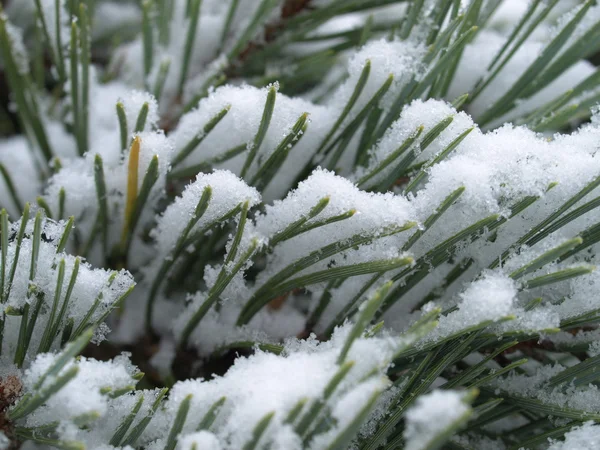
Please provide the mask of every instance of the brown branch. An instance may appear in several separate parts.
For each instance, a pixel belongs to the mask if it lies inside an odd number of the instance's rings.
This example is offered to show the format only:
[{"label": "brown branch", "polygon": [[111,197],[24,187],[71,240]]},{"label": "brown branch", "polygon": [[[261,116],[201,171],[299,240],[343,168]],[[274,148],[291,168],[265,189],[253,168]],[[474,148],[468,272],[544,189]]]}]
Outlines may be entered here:
[{"label": "brown branch", "polygon": [[0,429],[8,438],[10,442],[8,450],[15,450],[19,448],[21,444],[17,438],[15,433],[14,426],[11,421],[7,418],[6,413],[9,408],[19,396],[22,390],[22,384],[19,378],[14,375],[9,375],[3,378],[0,378]]}]

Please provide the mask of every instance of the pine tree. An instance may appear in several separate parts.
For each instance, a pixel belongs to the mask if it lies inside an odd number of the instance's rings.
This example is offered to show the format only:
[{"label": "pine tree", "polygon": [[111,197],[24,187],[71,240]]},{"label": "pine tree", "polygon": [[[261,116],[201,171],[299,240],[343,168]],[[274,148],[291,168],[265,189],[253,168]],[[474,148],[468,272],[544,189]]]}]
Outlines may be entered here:
[{"label": "pine tree", "polygon": [[599,448],[600,276],[594,265],[600,245],[600,112],[600,73],[591,62],[600,50],[600,6],[589,0],[11,0],[0,13],[0,208],[0,450],[34,446],[64,449],[269,450],[592,449]]}]

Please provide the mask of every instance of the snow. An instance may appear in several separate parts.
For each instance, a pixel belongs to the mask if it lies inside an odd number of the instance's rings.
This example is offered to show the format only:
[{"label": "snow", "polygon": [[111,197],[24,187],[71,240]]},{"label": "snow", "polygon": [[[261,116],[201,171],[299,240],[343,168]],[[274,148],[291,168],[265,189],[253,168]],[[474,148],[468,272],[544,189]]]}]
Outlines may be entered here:
[{"label": "snow", "polygon": [[[247,149],[229,160],[216,164],[217,168],[229,170],[239,175],[247,157],[260,124],[269,88],[258,89],[250,86],[224,86],[217,89],[199,103],[196,109],[184,115],[171,136],[178,152],[193,138],[201,133],[206,123],[226,107],[230,108],[227,114],[203,141],[183,162],[177,169],[189,167],[207,161],[237,146],[246,145]],[[277,94],[273,114],[269,128],[245,179],[250,180],[260,165],[265,163],[282,140],[290,131],[302,114],[308,113],[309,120],[308,129],[294,146],[284,164],[270,182],[264,194],[268,200],[283,196],[291,186],[290,182],[297,177],[302,169],[310,160],[334,120],[328,108],[312,104],[299,98],[290,98],[282,94]]]},{"label": "snow", "polygon": [[146,92],[134,90],[129,92],[127,96],[122,99],[122,102],[125,110],[129,132],[130,136],[133,133],[140,111],[144,105],[148,104],[148,113],[144,129],[141,131],[149,131],[156,127],[159,119],[158,112],[158,104],[154,96]]},{"label": "snow", "polygon": [[508,376],[493,380],[490,384],[499,393],[504,392],[516,396],[536,399],[547,405],[579,411],[584,413],[596,414],[600,405],[600,390],[594,384],[582,385],[572,384],[570,380],[557,386],[550,386],[548,382],[567,368],[559,364],[540,366],[531,374],[522,374],[512,373]]},{"label": "snow", "polygon": [[22,30],[11,23],[7,21],[5,24],[6,32],[10,41],[11,53],[17,67],[16,67],[20,75],[24,75],[29,72],[29,68],[28,64],[29,58],[26,47],[24,43]]},{"label": "snow", "polygon": [[489,273],[479,280],[472,283],[464,292],[460,294],[461,300],[458,304],[458,309],[440,318],[439,326],[435,330],[427,339],[436,340],[443,336],[449,336],[463,329],[488,321],[497,321],[510,315],[514,311],[513,306],[516,298],[517,292],[514,282],[499,274]]},{"label": "snow", "polygon": [[[37,171],[35,159],[26,140],[22,135],[0,140],[0,162],[10,176],[13,185],[15,189],[20,203],[18,207],[14,203],[9,192],[7,183],[4,177],[0,177],[0,197],[5,200],[3,205],[7,210],[13,219],[18,218],[21,209],[26,201],[35,198],[41,189],[41,185]],[[20,182],[20,179],[28,180],[28,183]],[[14,174],[18,174],[17,178],[13,180]]]},{"label": "snow", "polygon": [[[67,9],[67,2],[63,0],[59,0],[60,8],[59,12],[61,20],[58,31],[56,24],[56,0],[43,0],[40,2],[46,25],[51,39],[53,51],[56,52],[60,51],[66,55],[70,40],[70,27],[71,25],[70,16]],[[36,12],[35,2],[11,2],[11,8],[17,10],[21,7],[23,9],[27,9],[21,6],[28,3],[30,10],[21,12],[23,16],[29,15],[28,19],[31,20],[31,17],[35,17],[35,10]],[[60,36],[63,48],[59,50],[56,46],[58,32]]]},{"label": "snow", "polygon": [[140,21],[140,11],[138,5],[131,3],[124,3],[116,1],[104,1],[98,3],[95,7],[94,15],[95,21],[92,31],[92,39],[96,40],[108,36],[123,27],[137,25]]},{"label": "snow", "polygon": [[585,422],[583,425],[572,428],[569,432],[565,433],[565,441],[555,440],[551,440],[551,444],[548,448],[548,450],[570,450],[574,449],[587,450],[591,450],[598,447],[600,444],[600,427],[590,421],[591,422]]},{"label": "snow", "polygon": [[[112,398],[109,394],[121,388],[129,388],[137,383],[138,371],[130,362],[127,354],[123,354],[109,361],[100,361],[84,358],[68,363],[58,376],[73,367],[80,369],[77,374],[63,389],[52,395],[46,403],[28,416],[24,422],[28,426],[36,427],[59,422],[56,432],[60,440],[81,442],[88,448],[115,448],[107,444],[113,437],[119,427],[137,405],[138,410],[130,426],[136,427],[144,417],[151,416],[151,409],[157,398],[160,389],[148,390],[139,390]],[[58,355],[46,354],[39,356],[25,372],[24,379],[24,387],[31,390],[40,377],[56,359]],[[92,419],[93,426],[81,427],[76,424],[81,418],[88,414]],[[46,378],[40,389],[52,382],[53,378]],[[132,450],[131,446],[122,446],[123,450]]]},{"label": "snow", "polygon": [[[193,38],[193,45],[186,79],[191,79],[203,71],[216,58],[222,53],[228,53],[247,28],[260,3],[253,3],[243,8],[238,7],[233,17],[229,32],[225,37],[225,41],[221,43],[221,38],[230,3],[211,0],[202,2],[196,32]],[[157,20],[155,25],[151,24],[153,37],[155,44],[154,64],[158,66],[164,58],[168,56],[172,62],[164,88],[162,101],[166,104],[172,104],[176,99],[179,88],[179,80],[183,69],[184,51],[190,25],[190,21],[186,13],[186,2],[173,2],[167,24],[162,22],[166,19]],[[137,39],[121,47],[116,53],[115,60],[120,61],[120,66],[121,77],[131,85],[144,85],[143,65],[139,63],[143,60],[142,37]],[[168,26],[168,43],[162,44],[160,40],[159,28],[163,26]],[[271,15],[267,15],[265,22],[271,21],[278,12],[276,8]],[[149,83],[150,87],[154,85],[155,79],[151,78]],[[157,74],[158,70],[151,70],[152,74]],[[184,102],[190,101],[190,97],[184,98]],[[251,38],[260,38],[260,36],[251,36]],[[262,27],[258,27],[258,34]]]},{"label": "snow", "polygon": [[[265,214],[257,217],[257,230],[266,236],[272,237],[283,230],[302,217],[308,217],[309,213],[322,199],[327,199],[328,203],[319,215],[306,223],[310,225],[313,221],[330,219],[348,213],[353,214],[344,220],[332,223],[298,235],[277,245],[270,257],[269,266],[283,268],[302,257],[329,244],[346,241],[355,235],[374,236],[382,235],[391,227],[407,224],[414,220],[414,212],[407,200],[389,193],[385,194],[368,193],[360,190],[348,180],[323,169],[317,169],[284,199],[266,207]],[[398,251],[398,242],[407,236],[401,233],[399,237],[393,237],[375,241],[362,247],[360,252],[349,250],[336,257],[336,263],[354,263],[378,259],[397,257],[403,254]],[[310,270],[315,271],[325,266],[314,264]],[[263,274],[270,275],[271,270],[267,269]]]},{"label": "snow", "polygon": [[[401,89],[412,77],[416,77],[422,74],[424,69],[421,62],[426,50],[423,45],[416,45],[412,42],[395,41],[391,42],[384,39],[379,39],[368,43],[351,57],[348,63],[348,79],[339,87],[328,106],[335,111],[341,111],[345,106],[353,92],[363,70],[366,61],[370,60],[371,68],[369,77],[353,110],[355,115],[359,112],[381,87],[391,74],[394,78],[389,94],[385,97],[386,101],[382,102],[382,107],[387,110],[391,107],[391,102],[399,93]],[[347,124],[354,118],[352,114],[346,120]]]},{"label": "snow", "polygon": [[9,438],[8,438],[4,432],[0,431],[0,449],[2,450],[6,450],[9,448],[10,442]]},{"label": "snow", "polygon": [[404,436],[407,450],[420,450],[428,448],[430,444],[439,434],[443,433],[470,412],[470,408],[463,400],[463,394],[456,391],[448,391],[436,390],[432,392],[418,397],[414,406],[409,409],[406,413],[406,427],[404,432]]},{"label": "snow", "polygon": [[311,445],[315,448],[327,448],[327,444],[329,440],[331,446],[341,431],[350,426],[358,413],[369,404],[369,400],[374,396],[378,395],[392,384],[385,378],[378,378],[374,377],[356,387],[336,404],[332,411],[332,415],[337,425],[335,429],[316,437],[311,441]]},{"label": "snow", "polygon": [[[102,140],[97,143],[103,146],[92,145],[92,149],[82,158],[63,161],[63,168],[51,178],[44,197],[52,211],[58,211],[60,206],[60,190],[65,190],[64,216],[74,216],[79,229],[85,239],[89,239],[97,224],[97,217],[99,210],[98,196],[96,187],[94,161],[98,154],[102,157],[106,190],[106,203],[114,219],[109,221],[108,247],[113,248],[120,240],[125,218],[125,205],[129,172],[129,159],[131,148],[127,149],[122,157],[119,147],[119,139],[115,135],[110,147],[105,147],[106,141]],[[140,144],[137,171],[137,188],[139,192],[152,159],[158,157],[158,176],[146,200],[146,205],[139,220],[140,224],[138,230],[142,228],[155,217],[153,210],[164,195],[167,173],[173,153],[171,142],[162,131],[146,131],[136,134]],[[104,255],[93,253],[89,258],[96,264],[104,264]],[[141,252],[135,252],[140,261],[133,264],[140,264],[148,256]],[[132,246],[139,248],[141,244],[137,235],[134,233]],[[148,119],[150,122],[153,113],[151,107]],[[134,94],[131,101],[135,100],[139,97]],[[100,251],[97,244],[95,250]]]},{"label": "snow", "polygon": [[[38,426],[58,420],[71,420],[83,414],[95,413],[101,416],[105,414],[109,405],[109,397],[101,392],[101,388],[110,388],[114,390],[137,384],[132,376],[136,372],[126,356],[119,356],[113,360],[102,362],[82,357],[76,362],[69,363],[55,376],[60,376],[73,367],[77,367],[79,370],[76,376],[68,383],[68,387],[57,392],[41,407],[27,417],[27,426]],[[58,355],[47,353],[38,356],[25,373],[23,381],[24,389],[34,392],[34,387],[41,377],[57,359]],[[43,389],[53,381],[53,377],[47,377],[39,388]]]},{"label": "snow", "polygon": [[[173,388],[165,408],[157,418],[157,428],[147,431],[146,439],[150,440],[165,436],[168,425],[168,418],[177,411],[182,400],[191,394],[192,398],[189,414],[182,433],[183,443],[193,438],[195,428],[210,406],[222,397],[226,397],[226,401],[212,430],[225,448],[241,448],[249,438],[256,423],[270,411],[276,412],[268,429],[265,443],[272,440],[281,446],[297,440],[291,429],[282,425],[287,413],[302,399],[308,399],[309,403],[321,397],[324,388],[339,368],[335,361],[350,328],[346,327],[337,331],[331,341],[320,343],[313,339],[303,341],[291,340],[286,343],[283,354],[279,356],[259,351],[249,358],[238,358],[226,374],[208,381],[198,380],[179,381]],[[350,350],[347,360],[356,362],[328,402],[335,406],[333,413],[339,422],[334,431],[343,429],[373,392],[386,384],[376,377],[363,381],[364,376],[374,370],[379,373],[387,368],[397,344],[393,338],[358,339]],[[328,443],[329,436],[321,439]]]},{"label": "snow", "polygon": [[249,186],[229,171],[216,171],[209,174],[198,174],[194,182],[187,185],[182,195],[173,202],[157,220],[157,225],[150,234],[156,239],[156,249],[159,254],[167,256],[174,247],[179,237],[192,217],[207,186],[211,189],[211,196],[206,210],[193,227],[191,233],[201,230],[217,221],[221,217],[243,203],[248,202],[250,208],[260,202],[260,194],[253,188]]},{"label": "snow", "polygon": [[561,332],[548,336],[549,341],[553,343],[558,349],[565,348],[567,349],[573,346],[589,346],[589,351],[592,356],[596,356],[597,346],[600,341],[600,330],[598,329],[588,331],[580,330],[575,333],[569,332]]},{"label": "snow", "polygon": [[[369,164],[367,168],[360,168],[356,171],[354,176],[358,179],[372,172],[377,168],[408,139],[416,137],[420,128],[423,127],[414,144],[401,155],[396,163],[403,159],[412,149],[417,156],[413,164],[427,160],[443,151],[455,139],[464,132],[474,126],[472,119],[465,112],[458,112],[444,101],[434,100],[423,101],[416,100],[404,108],[399,119],[391,125],[376,146],[369,151]],[[423,139],[432,128],[442,121],[449,118],[453,120],[427,148],[423,149]],[[366,186],[370,187],[375,186],[389,175],[394,165],[393,163],[369,180]]]},{"label": "snow", "polygon": [[[39,252],[35,277],[30,281],[30,269],[33,247],[33,243],[30,235],[33,231],[33,218],[26,224],[26,236],[22,242],[13,282],[10,286],[10,291],[5,304],[19,310],[27,304],[34,305],[37,298],[29,293],[32,286],[42,295],[44,307],[40,310],[37,321],[37,330],[44,330],[50,316],[51,306],[54,300],[59,274],[59,264],[64,261],[64,277],[58,305],[61,309],[68,291],[76,260],[74,256],[56,252],[56,248],[65,228],[65,222],[55,222],[43,218],[42,231],[46,239],[40,242]],[[62,321],[58,329],[62,329],[68,318],[73,318],[76,328],[98,299],[100,303],[88,320],[92,322],[99,320],[116,302],[132,288],[134,284],[131,274],[125,270],[111,271],[93,268],[89,263],[80,260],[77,274]],[[12,354],[17,344],[20,317],[7,316],[5,320],[6,337],[3,341],[3,356]],[[42,337],[43,331],[33,334],[30,346],[30,355],[34,355]],[[11,268],[16,252],[16,241],[11,243],[7,251],[7,265]],[[21,226],[19,221],[11,224],[11,231],[16,234]],[[109,329],[99,330],[97,337],[100,341]],[[59,346],[61,339],[54,337],[53,349]],[[8,294],[8,283],[4,283],[5,295]]]},{"label": "snow", "polygon": [[[255,343],[254,354],[239,357],[224,375],[178,382],[137,445],[150,449],[162,449],[181,402],[191,394],[191,409],[176,446],[181,450],[194,448],[235,449],[246,445],[258,421],[269,413],[275,413],[261,440],[273,449],[322,448],[330,445],[372,399],[381,395],[361,427],[361,438],[373,433],[399,389],[384,376],[403,340],[397,337],[424,314],[441,309],[436,329],[421,338],[412,351],[431,346],[485,324],[485,337],[529,334],[554,343],[559,351],[574,346],[592,356],[600,354],[598,329],[549,335],[564,323],[599,312],[600,271],[533,289],[527,288],[527,280],[584,264],[592,270],[598,243],[566,260],[557,259],[515,281],[510,274],[571,238],[584,235],[598,222],[597,209],[582,215],[535,243],[520,239],[600,174],[600,159],[597,157],[600,115],[596,107],[590,120],[571,133],[540,134],[520,125],[528,115],[575,86],[597,70],[590,62],[579,60],[536,94],[518,100],[505,115],[479,127],[476,123],[514,84],[578,10],[575,0],[563,0],[524,43],[490,85],[458,112],[448,101],[473,90],[489,74],[488,66],[528,6],[522,1],[504,0],[491,19],[466,47],[445,99],[427,99],[427,93],[405,105],[400,115],[370,148],[358,148],[366,125],[348,127],[390,76],[394,77],[386,96],[376,105],[384,115],[410,80],[421,81],[428,68],[422,62],[428,50],[423,44],[433,1],[427,1],[409,40],[383,39],[382,24],[398,23],[406,14],[406,4],[338,16],[311,31],[311,36],[361,29],[372,12],[376,31],[360,49],[341,51],[320,85],[294,98],[286,94],[290,85],[258,87],[279,74],[292,75],[297,59],[344,41],[294,43],[281,49],[281,61],[242,58],[257,65],[256,76],[232,78],[224,86],[213,88],[186,114],[182,108],[224,72],[238,74],[230,53],[262,2],[240,3],[228,32],[220,39],[231,1],[203,0],[186,74],[182,63],[191,20],[186,15],[186,1],[172,2],[171,17],[152,11],[150,28],[154,45],[153,64],[146,76],[141,35],[119,46],[107,70],[91,67],[89,148],[78,157],[71,127],[70,96],[39,95],[39,116],[56,157],[48,166],[25,134],[0,139],[0,162],[13,177],[18,199],[12,199],[5,178],[0,177],[0,196],[13,221],[7,250],[8,265],[15,257],[20,204],[42,195],[57,222],[44,218],[39,260],[34,280],[29,280],[32,220],[26,226],[26,234],[6,307],[10,313],[36,303],[35,293],[45,294],[23,369],[12,364],[22,318],[10,314],[3,319],[2,374],[21,375],[27,393],[57,357],[61,332],[70,318],[77,326],[96,302],[100,305],[88,320],[96,321],[134,286],[133,276],[126,270],[105,270],[120,265],[113,257],[122,244],[133,141],[141,143],[137,179],[139,191],[152,158],[158,157],[158,179],[139,215],[126,265],[140,283],[129,299],[125,313],[96,328],[93,343],[103,340],[111,327],[118,328],[112,343],[136,344],[145,331],[142,316],[160,267],[166,267],[180,250],[186,256],[206,249],[204,258],[177,269],[187,275],[180,285],[159,286],[151,325],[158,340],[147,359],[162,377],[169,377],[182,343],[182,331],[226,276],[233,276],[185,342],[201,363],[239,341]],[[139,401],[142,405],[133,425],[150,412],[158,391],[139,390],[113,399],[101,391],[136,384],[136,371],[125,355],[104,363],[84,357],[68,362],[80,371],[68,385],[18,424],[26,427],[61,421],[56,432],[61,439],[84,442],[89,448],[113,448],[108,444],[114,431]],[[356,307],[391,277],[396,282],[385,304],[384,330],[375,337],[356,339],[347,358],[355,363],[325,406],[330,428],[302,437],[293,425],[283,423],[287,414],[302,399],[310,405],[323,400],[323,391],[338,370],[337,358],[353,324],[346,320],[329,341],[319,342],[315,335],[301,341],[297,336],[331,331],[339,313],[356,297]],[[489,384],[502,393],[536,399],[550,405],[598,413],[600,391],[593,385],[550,386],[548,381],[575,361],[543,366],[535,360]],[[407,450],[426,448],[436,437],[471,412],[462,392],[435,390],[417,398],[407,413],[405,435]],[[96,1],[93,39],[108,37],[117,28],[140,26],[140,11],[137,5]],[[16,25],[7,24],[19,71],[28,74],[27,56],[32,35],[33,2],[12,2],[7,12]],[[58,299],[64,300],[77,263],[79,269],[62,322],[47,354],[35,355],[49,319],[60,267],[66,268]],[[256,175],[302,116],[308,120],[278,171],[265,180]],[[82,251],[97,232],[100,216],[94,163],[101,156],[106,184],[106,202],[109,210],[107,242],[96,239],[85,254]],[[41,1],[54,50],[66,52],[70,19],[64,7],[60,30],[56,30],[53,0]],[[565,442],[549,442],[550,449],[593,448],[598,438],[597,426],[588,423],[567,433]],[[408,152],[415,152],[409,166],[423,171],[421,183],[408,192],[403,178],[379,187]],[[378,272],[345,278],[345,272],[330,271],[406,258],[406,265],[386,273],[367,286]],[[259,23],[251,39],[258,51],[281,17],[280,2]],[[269,93],[277,92],[270,125],[259,148],[253,148]],[[467,237],[436,254],[432,251],[477,221],[493,219],[474,237]],[[178,247],[200,199],[210,186],[211,196],[204,214],[188,232],[194,239]],[[559,56],[598,21],[600,6],[593,6]],[[220,415],[209,430],[196,429],[200,420],[216,400],[227,397]],[[69,253],[55,254],[67,216],[76,217]],[[323,151],[347,129],[354,133],[336,162]],[[501,442],[475,434],[457,438],[464,446],[498,448]],[[430,217],[452,192],[465,190],[429,230],[424,227]],[[165,60],[171,63],[160,99],[144,90],[153,86]],[[290,288],[284,282],[317,273],[343,273],[331,284],[309,278]],[[339,121],[366,66],[370,74],[353,108]],[[235,257],[232,255],[240,212],[235,209],[247,204],[248,215]],[[398,159],[366,181],[408,138],[416,141]],[[246,325],[236,325],[250,301],[260,299],[265,306],[249,318]],[[473,130],[438,164],[414,165],[431,161],[467,130]],[[123,147],[115,107],[119,101],[127,116],[126,145]],[[453,119],[427,147],[423,137],[443,120]],[[77,415],[92,413],[99,416],[92,426],[82,429],[75,422]],[[317,324],[307,323],[323,296],[331,294]],[[142,106],[149,105],[145,129],[136,131],[135,125]],[[173,159],[195,138],[203,141],[181,161]],[[258,343],[283,345],[279,356],[258,349]],[[512,207],[530,196],[536,201],[514,217]],[[520,424],[513,417],[490,428],[509,431]],[[598,187],[565,211],[565,214],[598,196]],[[203,129],[221,111],[228,111],[208,135]],[[405,275],[416,269],[424,276],[414,287]],[[354,164],[358,150],[370,156],[364,167]],[[467,268],[450,284],[446,279],[464,264]],[[583,92],[576,101],[586,103],[597,91]],[[241,147],[236,157],[219,159],[232,148]],[[179,172],[203,166],[197,174],[181,176]],[[422,233],[409,249],[406,242],[415,232]],[[55,35],[61,32],[63,48],[55,49]],[[64,212],[58,217],[61,192],[65,193]],[[316,9],[333,3],[325,0],[311,2]],[[413,228],[386,236],[395,227]],[[167,39],[160,35],[161,25],[167,25]],[[161,283],[176,272],[161,273]],[[364,239],[351,247],[351,238]],[[247,168],[248,155],[257,153]]]},{"label": "snow", "polygon": [[192,450],[196,448],[216,450],[220,450],[222,448],[217,437],[213,434],[209,432],[205,431],[201,431],[189,434],[183,437],[179,440],[177,444],[177,448],[181,450]]}]

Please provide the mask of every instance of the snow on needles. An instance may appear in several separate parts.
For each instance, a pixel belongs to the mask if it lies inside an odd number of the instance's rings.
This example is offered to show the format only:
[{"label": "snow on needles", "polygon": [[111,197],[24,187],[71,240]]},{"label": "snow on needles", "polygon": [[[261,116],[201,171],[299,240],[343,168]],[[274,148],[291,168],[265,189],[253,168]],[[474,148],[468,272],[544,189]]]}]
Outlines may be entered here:
[{"label": "snow on needles", "polygon": [[[327,448],[331,441],[366,404],[370,396],[384,388],[387,382],[381,380],[381,374],[389,363],[397,345],[393,338],[360,339],[352,347],[347,359],[354,364],[328,400],[323,398],[324,389],[340,368],[336,363],[336,358],[349,330],[347,327],[338,331],[329,342],[320,343],[312,339],[305,341],[291,340],[284,347],[283,352],[280,356],[260,351],[247,358],[239,358],[224,376],[209,381],[191,380],[178,382],[173,388],[165,409],[159,413],[153,428],[148,430],[145,440],[159,439],[151,448],[160,448],[168,431],[169,417],[176,413],[182,401],[191,395],[190,413],[182,431],[182,442],[188,442],[199,438],[195,434],[198,423],[212,405],[222,399],[223,404],[212,430],[225,450],[241,448],[249,440],[258,421],[271,412],[275,413],[261,442],[271,442],[275,449],[298,450],[303,449],[303,434],[297,424],[303,420],[313,402],[323,399],[329,405],[337,405],[333,412],[338,424],[328,433],[320,435],[318,429],[319,418],[307,416],[312,420],[307,432],[317,427],[314,442],[304,442],[314,449]],[[286,424],[286,416],[301,400],[307,404],[294,427],[292,423]],[[212,440],[207,435],[200,438]]]},{"label": "snow on needles", "polygon": [[[565,71],[550,69],[539,92],[534,82],[493,112],[546,47],[583,7],[565,0],[517,50],[489,84],[479,92],[493,59],[526,9],[524,2],[415,2],[339,17],[316,25],[290,49],[301,27],[334,13],[344,2],[314,1],[296,17],[284,9],[296,2],[204,0],[142,3],[119,12],[117,2],[99,2],[95,19],[106,22],[90,39],[104,39],[114,23],[142,25],[142,33],[120,46],[105,69],[83,64],[85,52],[69,47],[71,23],[74,41],[86,36],[64,1],[41,0],[38,18],[47,21],[49,62],[73,59],[68,71],[30,82],[38,93],[50,79],[59,88],[51,95],[26,93],[34,114],[22,123],[27,135],[0,140],[0,198],[15,218],[28,200],[29,220],[14,221],[3,231],[1,375],[16,373],[22,379],[24,395],[16,403],[45,400],[14,425],[49,429],[64,447],[80,442],[93,449],[142,447],[149,450],[237,449],[256,439],[273,450],[324,449],[349,446],[358,429],[361,440],[380,432],[379,423],[393,419],[398,402],[414,401],[389,429],[410,450],[428,449],[468,419],[472,391],[436,390],[460,371],[479,370],[461,385],[477,385],[501,398],[541,403],[559,421],[599,413],[600,389],[569,376],[579,359],[532,361],[498,379],[496,359],[474,367],[507,339],[542,339],[560,351],[599,354],[598,330],[591,327],[567,336],[566,330],[597,321],[600,274],[595,268],[598,236],[600,110],[570,134],[536,133],[542,123],[529,117],[597,72],[589,61],[572,59]],[[132,292],[134,275],[139,282],[122,313],[109,320],[115,343],[128,344],[150,361],[153,385],[173,385],[167,398],[158,390],[134,390],[141,375],[124,354],[104,363],[87,357],[64,358],[59,349],[85,332],[101,342],[109,330],[103,319]],[[23,29],[6,22],[7,44],[16,62],[16,76],[29,74],[28,45],[33,7],[13,1],[12,13]],[[462,56],[436,74],[431,70],[452,52],[458,36],[487,3],[500,7],[458,54]],[[566,433],[564,442],[550,442],[550,450],[594,447],[599,427],[587,422]],[[463,355],[429,378],[429,349],[453,357],[454,338],[473,337]],[[573,42],[597,28],[600,6],[594,6],[550,63],[557,61]],[[251,349],[218,376],[209,372],[221,351]],[[199,366],[182,368],[209,378],[182,379],[175,371],[192,360]],[[323,71],[324,83],[301,72],[315,60]],[[577,98],[587,108],[598,93],[582,89]],[[120,432],[123,423],[140,433],[130,442]],[[362,47],[350,52],[336,45],[357,40]],[[479,439],[468,434],[458,440],[492,443],[494,436]],[[26,110],[17,94],[9,112]],[[434,40],[457,24],[441,47]],[[457,98],[467,92],[475,96],[459,107]],[[70,72],[90,76],[78,85]],[[37,147],[47,137],[50,156]],[[288,24],[300,24],[289,35],[282,32]],[[391,23],[402,25],[384,40]],[[215,419],[208,427],[199,426],[204,417]],[[298,72],[306,85],[295,90]],[[433,85],[420,84],[433,72]],[[72,233],[67,249],[61,239]]]},{"label": "snow on needles", "polygon": [[259,204],[261,197],[257,190],[249,186],[231,172],[227,171],[216,171],[210,174],[199,174],[194,182],[187,186],[181,196],[175,200],[158,219],[157,224],[151,234],[156,240],[156,249],[158,253],[166,257],[173,248],[181,234],[192,218],[203,195],[209,194],[208,206],[205,211],[198,219],[191,231],[193,233],[210,225],[245,202],[249,202],[249,208]]},{"label": "snow on needles", "polygon": [[593,422],[589,421],[580,426],[575,427],[570,431],[565,434],[565,441],[553,440],[548,450],[570,450],[574,449],[587,450],[592,450],[600,446],[600,427]]},{"label": "snow on needles", "polygon": [[[291,191],[285,199],[276,201],[265,208],[265,214],[257,217],[257,230],[266,236],[273,237],[282,232],[300,218],[307,218],[307,230],[277,245],[272,253],[270,266],[274,268],[283,268],[299,258],[332,243],[346,241],[354,236],[360,235],[377,237],[384,234],[394,227],[410,226],[415,217],[414,210],[406,199],[389,193],[385,194],[369,193],[358,189],[351,181],[322,169],[316,169],[308,178],[300,183],[297,189]],[[398,256],[398,239],[387,242],[389,251],[380,252],[384,247],[375,243],[364,246],[359,252],[348,251],[337,257],[337,264],[371,260],[388,256]],[[330,224],[319,227],[313,230],[309,228],[312,223],[330,220]],[[310,212],[320,204],[325,206],[318,215],[310,218]],[[313,265],[310,270],[317,270],[321,265]],[[377,250],[368,251],[369,245],[374,246]],[[269,276],[271,271],[267,269],[264,276]]]},{"label": "snow on needles", "polygon": [[[126,271],[108,271],[101,269],[95,269],[81,258],[56,251],[67,224],[43,218],[41,224],[41,231],[45,239],[39,242],[33,279],[31,268],[34,245],[33,233],[34,219],[30,219],[25,225],[25,234],[19,247],[16,242],[12,242],[7,250],[7,265],[16,264],[12,283],[3,284],[6,305],[16,311],[20,311],[27,305],[38,309],[36,324],[42,330],[61,330],[71,320],[75,329],[90,326],[105,317],[114,307],[116,303],[127,295],[134,285],[131,275]],[[12,354],[20,343],[19,338],[20,320],[8,314],[4,322],[5,334],[2,344],[2,361],[7,362],[7,355]],[[60,347],[60,336],[51,335],[49,341],[42,342],[46,334],[39,332],[32,335],[29,345],[29,354],[35,355],[37,349],[53,350]],[[95,340],[102,341],[109,328],[104,327],[97,328]],[[21,227],[21,221],[11,224],[11,232],[17,234]]]},{"label": "snow on needles", "polygon": [[445,391],[440,390],[436,390],[426,395],[420,396],[416,401],[414,406],[406,412],[406,427],[404,433],[407,450],[422,450],[428,448],[438,435],[445,432],[448,428],[453,426],[457,421],[464,420],[466,415],[472,410],[464,401],[464,393],[449,390]]}]

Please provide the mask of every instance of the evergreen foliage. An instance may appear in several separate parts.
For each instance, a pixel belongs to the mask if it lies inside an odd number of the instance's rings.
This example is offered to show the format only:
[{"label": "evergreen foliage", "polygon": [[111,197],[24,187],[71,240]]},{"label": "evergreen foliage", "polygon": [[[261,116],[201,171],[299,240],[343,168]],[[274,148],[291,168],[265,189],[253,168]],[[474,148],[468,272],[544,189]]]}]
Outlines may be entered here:
[{"label": "evergreen foliage", "polygon": [[600,6],[591,0],[14,0],[0,11],[0,61],[7,100],[0,104],[0,395],[0,450],[23,446],[66,449],[332,449],[600,449],[600,331],[600,275],[595,267],[600,238],[600,112],[600,73],[591,62],[600,50]]}]

